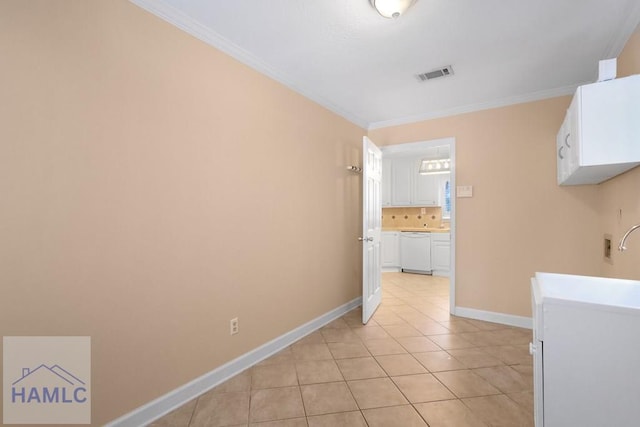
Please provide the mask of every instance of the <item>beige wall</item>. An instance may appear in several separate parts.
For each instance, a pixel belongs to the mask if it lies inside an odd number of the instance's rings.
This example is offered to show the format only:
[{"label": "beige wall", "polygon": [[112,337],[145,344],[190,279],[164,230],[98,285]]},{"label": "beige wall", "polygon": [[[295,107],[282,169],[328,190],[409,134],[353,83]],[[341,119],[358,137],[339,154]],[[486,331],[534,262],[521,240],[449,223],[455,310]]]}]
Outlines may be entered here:
[{"label": "beige wall", "polygon": [[[345,165],[358,164],[365,131],[124,0],[3,0],[0,5],[0,243],[0,335],[91,335],[93,342],[93,425],[107,422],[360,295],[361,259],[357,237],[360,226],[360,176],[346,172]],[[241,334],[229,337],[229,319],[238,315]]]},{"label": "beige wall", "polygon": [[[474,185],[474,198],[457,199],[456,302],[458,306],[525,316],[531,316],[529,278],[537,271],[633,278],[640,279],[640,234],[632,237],[626,254],[614,253],[614,265],[603,262],[603,234],[610,233],[616,243],[629,226],[640,221],[640,167],[598,186],[577,186],[559,187],[556,182],[555,137],[572,97],[562,97],[370,131],[370,138],[381,146],[449,137],[456,137],[456,185]],[[618,76],[640,73],[640,30],[636,30],[618,60]],[[618,213],[621,208],[623,213],[620,220]]]},{"label": "beige wall", "polygon": [[[613,244],[617,247],[619,241],[629,227],[640,222],[640,168],[636,168],[600,185],[601,197],[601,211],[602,231],[613,236]],[[623,253],[614,250],[612,254],[613,264],[603,263],[603,275],[613,277],[640,279],[640,231],[636,231],[627,242],[628,250]],[[640,28],[638,28],[626,45],[618,60],[618,76],[622,77],[640,73]]]},{"label": "beige wall", "polygon": [[530,277],[537,271],[551,271],[567,273],[597,274],[600,262],[600,242],[593,230],[599,227],[597,187],[560,187],[556,184],[555,137],[570,101],[570,96],[545,100],[371,131],[369,136],[376,144],[387,145],[449,137],[456,137],[456,185],[473,185],[473,198],[457,198],[456,275],[456,305],[464,307],[530,317]]}]

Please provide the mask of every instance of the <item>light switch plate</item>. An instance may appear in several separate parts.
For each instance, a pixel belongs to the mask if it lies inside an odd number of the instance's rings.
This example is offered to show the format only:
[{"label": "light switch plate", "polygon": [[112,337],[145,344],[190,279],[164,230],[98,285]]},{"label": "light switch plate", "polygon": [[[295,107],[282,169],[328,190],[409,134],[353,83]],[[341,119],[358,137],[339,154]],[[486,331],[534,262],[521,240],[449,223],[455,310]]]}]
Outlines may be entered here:
[{"label": "light switch plate", "polygon": [[469,185],[465,186],[457,186],[457,190],[456,193],[458,198],[469,197],[473,197],[473,186]]}]

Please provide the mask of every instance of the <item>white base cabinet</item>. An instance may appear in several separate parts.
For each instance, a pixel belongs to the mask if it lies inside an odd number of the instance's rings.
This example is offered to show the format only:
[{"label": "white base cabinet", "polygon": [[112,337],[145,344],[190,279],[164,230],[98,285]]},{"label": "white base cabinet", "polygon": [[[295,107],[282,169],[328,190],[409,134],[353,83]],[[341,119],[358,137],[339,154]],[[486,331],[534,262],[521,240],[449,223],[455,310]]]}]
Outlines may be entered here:
[{"label": "white base cabinet", "polygon": [[398,271],[403,268],[408,271],[424,273],[430,272],[435,276],[449,276],[451,267],[450,262],[451,256],[450,233],[409,232],[385,231],[381,233],[381,253],[382,259],[381,266],[388,271]]},{"label": "white base cabinet", "polygon": [[450,233],[431,233],[431,260],[432,274],[435,276],[449,276],[450,270],[450,254],[451,250],[450,241]]},{"label": "white base cabinet", "polygon": [[534,322],[533,342],[530,349],[534,357],[534,415],[536,427],[601,427],[605,426],[632,427],[640,425],[640,282],[627,280],[544,273],[537,273],[532,281],[533,318]]},{"label": "white base cabinet", "polygon": [[400,232],[381,232],[381,249],[382,259],[381,266],[384,268],[400,268],[400,248],[399,244]]}]

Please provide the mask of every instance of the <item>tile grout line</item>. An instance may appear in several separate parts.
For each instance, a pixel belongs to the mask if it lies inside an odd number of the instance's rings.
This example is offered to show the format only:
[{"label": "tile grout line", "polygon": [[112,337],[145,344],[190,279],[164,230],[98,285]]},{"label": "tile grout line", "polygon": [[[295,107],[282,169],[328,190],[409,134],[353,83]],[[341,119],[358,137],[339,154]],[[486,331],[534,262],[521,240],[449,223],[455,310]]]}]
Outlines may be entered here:
[{"label": "tile grout line", "polygon": [[[366,419],[363,412],[354,395],[349,384],[341,370],[334,355],[330,352],[332,354],[333,360],[337,367],[344,381],[345,385],[351,396],[362,418],[367,426],[370,426]],[[367,352],[371,355],[368,349],[364,343],[359,336],[355,333],[349,325],[349,330],[356,335]]]},{"label": "tile grout line", "polygon": [[196,402],[189,418],[189,420],[187,426],[188,427],[190,427],[196,412],[196,409],[198,405],[200,399],[200,395],[196,398]]},{"label": "tile grout line", "polygon": [[[354,325],[352,311],[339,318],[340,324],[345,324],[345,327],[338,326],[331,328],[322,327],[317,332],[321,335],[321,343],[328,349],[333,365],[337,368],[342,381],[332,381],[346,385],[358,411],[366,424],[370,425],[364,415],[364,410],[360,406],[338,362],[342,360],[356,359],[364,357],[371,358],[382,371],[384,377],[365,378],[361,380],[380,378],[387,378],[408,403],[399,404],[379,407],[386,408],[410,406],[429,427],[429,423],[415,405],[447,401],[459,401],[468,412],[478,416],[463,399],[472,399],[496,396],[505,396],[518,412],[530,418],[531,414],[527,409],[525,397],[516,402],[515,393],[530,393],[527,388],[512,392],[513,397],[504,392],[491,381],[475,372],[475,370],[486,368],[503,367],[510,368],[522,378],[526,378],[527,369],[517,370],[513,366],[528,366],[526,359],[522,359],[518,354],[506,356],[517,362],[510,364],[496,354],[503,354],[495,351],[486,351],[490,348],[505,347],[513,347],[516,351],[521,337],[516,333],[501,333],[498,331],[516,331],[522,328],[506,327],[497,327],[489,322],[468,322],[470,326],[478,329],[466,330],[465,323],[461,324],[463,329],[452,329],[452,322],[466,322],[467,320],[454,317],[450,317],[448,321],[442,320],[438,321],[427,314],[431,308],[440,309],[437,303],[438,294],[428,295],[421,295],[409,291],[416,288],[415,283],[407,286],[408,290],[399,297],[400,293],[386,292],[386,294],[403,301],[403,304],[395,304],[385,307],[383,298],[383,304],[377,313],[385,326],[373,320],[373,326],[378,327],[385,332],[390,343],[393,343],[403,350],[402,355],[407,354],[432,377],[445,389],[451,394],[452,398],[431,400],[424,402],[411,402],[406,394],[395,382],[389,371],[380,365],[377,358],[386,354],[373,355],[366,342],[377,338],[365,339],[366,333],[359,333],[355,331],[363,329],[358,325]],[[476,376],[494,388],[498,393],[487,395],[460,397],[442,382],[436,375],[442,372],[454,372],[457,371],[467,371]],[[417,359],[416,354],[442,352],[450,358],[458,361],[465,369],[447,369],[439,371],[431,371],[424,363]],[[462,363],[449,352],[459,350],[476,350],[496,360],[500,364],[470,368],[468,363]],[[442,335],[457,336],[466,340],[465,334],[472,334],[478,333],[474,340],[469,342],[469,347],[444,349],[437,343],[429,337]],[[331,349],[329,344],[357,344],[362,346],[367,356],[361,355],[351,355],[337,359]],[[412,352],[399,341],[404,338],[425,338],[442,350],[420,351]],[[428,335],[417,329],[413,323],[422,320],[432,322],[448,332]],[[292,353],[298,393],[302,404],[305,422],[309,427],[309,416],[302,393],[303,384],[299,381],[298,361]],[[395,327],[403,327],[403,325],[417,330],[421,334],[407,337],[393,335],[388,332]],[[248,421],[251,425],[251,411],[252,395],[254,391],[253,376],[249,374],[249,396]],[[189,417],[188,426],[193,424],[197,411],[202,403],[200,395],[197,399]],[[328,342],[321,330],[345,330],[344,334],[327,335],[336,341]],[[415,299],[430,300],[425,304],[409,304]],[[486,338],[479,338],[485,332],[494,344],[487,344]],[[319,415],[324,415],[344,413],[352,411],[337,411]],[[397,377],[419,375],[409,373],[395,376]],[[357,339],[352,340],[348,337],[350,333]],[[403,322],[397,324],[394,318],[397,318]],[[403,306],[412,309],[410,310],[403,309]],[[290,351],[295,343],[288,347]],[[284,361],[276,364],[285,365]],[[484,423],[485,418],[479,417]],[[401,286],[393,284],[394,288]],[[395,352],[388,355],[395,356]],[[267,388],[280,388],[284,386]],[[295,417],[282,420],[294,419]],[[320,382],[316,384],[324,384]],[[316,383],[306,384],[311,385]]]}]

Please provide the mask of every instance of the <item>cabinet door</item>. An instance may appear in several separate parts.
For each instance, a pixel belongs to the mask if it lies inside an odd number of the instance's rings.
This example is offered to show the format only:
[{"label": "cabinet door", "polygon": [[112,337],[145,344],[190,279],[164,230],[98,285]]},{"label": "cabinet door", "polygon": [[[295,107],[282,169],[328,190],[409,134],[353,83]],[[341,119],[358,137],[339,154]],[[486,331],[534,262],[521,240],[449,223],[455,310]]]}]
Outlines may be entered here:
[{"label": "cabinet door", "polygon": [[580,149],[579,144],[579,122],[578,113],[580,96],[575,96],[567,113],[567,127],[565,128],[564,147],[566,148],[567,158],[567,172],[568,176],[572,175],[576,170],[580,163],[579,153]]},{"label": "cabinet door", "polygon": [[414,160],[412,159],[393,159],[391,166],[391,200],[393,206],[410,206],[412,203],[411,197],[412,189],[412,172],[418,173],[416,168],[415,172],[412,167]]},{"label": "cabinet door", "polygon": [[412,204],[422,206],[438,206],[439,199],[440,175],[420,175],[418,172],[421,160],[419,160],[413,163],[413,172],[415,173],[414,180],[415,184],[413,190]]},{"label": "cabinet door", "polygon": [[392,204],[391,196],[392,176],[391,169],[392,171],[392,163],[390,159],[383,159],[382,164],[382,173],[381,190],[382,206],[391,206]]},{"label": "cabinet door", "polygon": [[381,238],[382,263],[382,267],[400,267],[399,244],[399,232],[383,232]]},{"label": "cabinet door", "polygon": [[580,148],[579,166],[611,165],[629,163],[637,163],[640,159],[640,122],[639,118],[640,104],[640,75],[626,77],[582,86],[576,93],[579,109],[576,119]]},{"label": "cabinet door", "polygon": [[580,97],[576,95],[567,111],[565,119],[558,133],[556,142],[557,148],[558,176],[558,183],[564,183],[568,181],[579,166],[580,162],[579,153],[579,120],[578,115],[579,101]]},{"label": "cabinet door", "polygon": [[564,140],[568,134],[568,129],[569,112],[565,118],[565,119],[561,126],[556,138],[556,149],[557,171],[557,180],[558,184],[562,184],[568,177],[568,171],[569,153],[567,153],[567,148],[564,144]]},{"label": "cabinet door", "polygon": [[450,242],[446,241],[432,241],[432,250],[431,254],[432,258],[432,269],[437,270],[443,272],[448,272],[450,269]]}]

